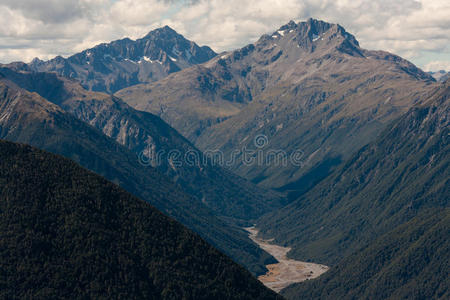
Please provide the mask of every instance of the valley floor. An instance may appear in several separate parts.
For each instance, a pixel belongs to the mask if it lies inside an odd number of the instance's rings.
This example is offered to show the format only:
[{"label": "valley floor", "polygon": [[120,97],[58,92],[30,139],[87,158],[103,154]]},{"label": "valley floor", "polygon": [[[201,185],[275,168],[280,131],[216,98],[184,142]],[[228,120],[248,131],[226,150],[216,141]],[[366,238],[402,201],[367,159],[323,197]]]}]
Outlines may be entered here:
[{"label": "valley floor", "polygon": [[258,277],[258,278],[264,285],[277,292],[294,283],[300,282],[318,277],[329,269],[327,266],[313,263],[299,261],[288,258],[286,255],[292,248],[271,244],[271,240],[264,240],[257,237],[258,231],[255,227],[249,227],[244,229],[249,232],[249,237],[264,250],[269,253],[278,260],[279,263],[267,265],[269,271],[265,274]]}]

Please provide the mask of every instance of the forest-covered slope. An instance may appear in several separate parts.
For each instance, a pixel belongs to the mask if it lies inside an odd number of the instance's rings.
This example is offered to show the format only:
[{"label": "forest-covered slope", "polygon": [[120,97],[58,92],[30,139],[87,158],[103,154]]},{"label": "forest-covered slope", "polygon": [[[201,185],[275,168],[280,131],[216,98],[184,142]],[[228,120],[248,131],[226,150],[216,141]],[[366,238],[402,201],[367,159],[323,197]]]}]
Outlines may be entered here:
[{"label": "forest-covered slope", "polygon": [[261,219],[258,225],[266,237],[275,237],[276,241],[292,246],[291,256],[300,259],[310,259],[318,263],[333,264],[371,242],[376,238],[411,219],[426,209],[448,207],[450,198],[450,81],[437,89],[429,96],[390,126],[376,141],[364,147],[349,160],[343,164],[330,176],[310,191],[286,207]]},{"label": "forest-covered slope", "polygon": [[425,300],[450,298],[450,262],[449,258],[450,248],[450,209],[427,211],[408,222],[383,235],[368,246],[347,258],[318,279],[292,285],[281,293],[289,299],[421,299]]},{"label": "forest-covered slope", "polygon": [[120,299],[209,299],[213,298],[246,299],[276,299],[276,294],[267,289],[247,271],[177,222],[165,216],[147,203],[135,197],[97,175],[82,168],[68,159],[23,145],[0,141],[0,276],[0,299]]}]

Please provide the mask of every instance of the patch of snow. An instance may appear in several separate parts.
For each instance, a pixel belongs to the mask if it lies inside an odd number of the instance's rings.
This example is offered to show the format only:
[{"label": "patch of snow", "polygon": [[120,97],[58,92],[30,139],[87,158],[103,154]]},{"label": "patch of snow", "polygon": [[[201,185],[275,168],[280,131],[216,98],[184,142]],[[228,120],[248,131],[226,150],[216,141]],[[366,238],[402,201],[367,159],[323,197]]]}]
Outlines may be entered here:
[{"label": "patch of snow", "polygon": [[278,38],[280,36],[276,35],[272,35],[272,38]]},{"label": "patch of snow", "polygon": [[284,36],[285,32],[286,31],[277,31],[279,35]]},{"label": "patch of snow", "polygon": [[223,55],[222,54],[221,59],[225,59],[229,57],[230,55],[230,53],[228,53]]},{"label": "patch of snow", "polygon": [[276,126],[276,132],[280,131],[279,130],[283,129],[283,123],[282,123]]},{"label": "patch of snow", "polygon": [[86,55],[88,57],[92,56],[92,54],[89,50],[88,52],[87,50]]},{"label": "patch of snow", "polygon": [[295,30],[292,29],[288,32],[291,33]]},{"label": "patch of snow", "polygon": [[123,60],[130,62],[134,64],[136,64],[136,62],[130,59],[126,58]]},{"label": "patch of snow", "polygon": [[312,41],[314,42],[317,41],[320,37],[318,35],[314,34],[313,35]]},{"label": "patch of snow", "polygon": [[145,56],[143,56],[138,63],[140,64],[140,63],[144,62],[153,63],[158,62],[156,63],[162,64],[162,62],[158,60],[156,61],[151,60],[149,57]]},{"label": "patch of snow", "polygon": [[178,60],[170,56],[168,56],[170,60],[175,62]]}]

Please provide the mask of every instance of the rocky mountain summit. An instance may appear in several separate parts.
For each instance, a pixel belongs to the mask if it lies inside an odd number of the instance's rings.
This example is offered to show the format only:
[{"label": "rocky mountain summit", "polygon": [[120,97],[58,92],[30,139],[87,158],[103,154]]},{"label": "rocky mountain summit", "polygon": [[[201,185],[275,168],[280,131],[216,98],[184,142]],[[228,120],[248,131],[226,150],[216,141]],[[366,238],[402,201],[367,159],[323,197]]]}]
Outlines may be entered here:
[{"label": "rocky mountain summit", "polygon": [[207,62],[173,74],[155,83],[137,85],[120,91],[116,94],[135,108],[157,114],[202,149],[220,149],[229,155],[237,149],[252,148],[254,137],[263,134],[268,138],[270,149],[282,149],[288,156],[295,151],[303,151],[303,168],[292,165],[282,168],[276,165],[250,165],[242,163],[243,156],[238,156],[237,163],[231,168],[238,174],[264,186],[280,188],[285,191],[294,191],[307,188],[315,181],[326,176],[332,167],[375,138],[391,121],[405,112],[428,91],[437,84],[433,78],[406,60],[387,52],[366,50],[360,47],[356,38],[339,25],[312,19],[302,22],[290,22],[269,35],[264,35],[255,43],[234,51],[223,53]]},{"label": "rocky mountain summit", "polygon": [[29,65],[33,71],[50,71],[69,78],[77,79],[86,88],[90,90],[112,93],[129,86],[140,83],[146,83],[156,81],[165,77],[169,74],[176,72],[196,64],[206,62],[217,54],[207,46],[200,47],[196,43],[189,41],[169,27],[166,26],[152,31],[142,38],[134,41],[128,38],[101,44],[76,54],[68,58],[64,58],[60,56],[48,61],[42,61],[38,59],[33,60]]}]

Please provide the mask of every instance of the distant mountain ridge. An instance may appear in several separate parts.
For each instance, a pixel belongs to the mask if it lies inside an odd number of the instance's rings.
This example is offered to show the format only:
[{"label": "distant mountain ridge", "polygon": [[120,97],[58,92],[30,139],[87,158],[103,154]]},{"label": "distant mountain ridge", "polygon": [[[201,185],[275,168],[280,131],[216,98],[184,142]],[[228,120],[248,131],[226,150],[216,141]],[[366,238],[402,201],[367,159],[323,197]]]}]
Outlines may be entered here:
[{"label": "distant mountain ridge", "polygon": [[439,70],[441,71],[431,72],[426,72],[429,74],[438,81],[440,82],[444,82],[448,79],[450,78],[450,72],[446,72],[445,70]]},{"label": "distant mountain ridge", "polygon": [[165,26],[152,31],[142,38],[135,41],[127,38],[109,43],[104,43],[66,58],[59,56],[48,61],[42,61],[38,59],[33,60],[29,65],[33,71],[55,72],[60,75],[78,80],[85,88],[89,90],[113,93],[121,89],[135,84],[152,82],[163,78],[170,74],[194,65],[205,62],[217,54],[207,46],[200,47],[193,42],[189,41],[169,27]]},{"label": "distant mountain ridge", "polygon": [[262,186],[279,189],[294,194],[300,193],[327,175],[332,168],[362,146],[373,140],[391,121],[405,112],[437,84],[432,77],[401,57],[382,51],[373,51],[362,49],[355,37],[339,25],[313,19],[302,22],[289,22],[270,35],[264,35],[255,43],[220,55],[203,64],[197,65],[173,74],[155,83],[134,85],[115,94],[137,109],[157,114],[201,149],[221,149],[228,157],[237,149],[254,148],[253,141],[257,135],[265,135],[269,143],[265,150],[281,149],[289,155],[298,150],[304,152],[302,169],[291,165],[283,168],[273,165],[244,164],[242,155],[237,156],[236,164],[231,167],[232,171]]}]

